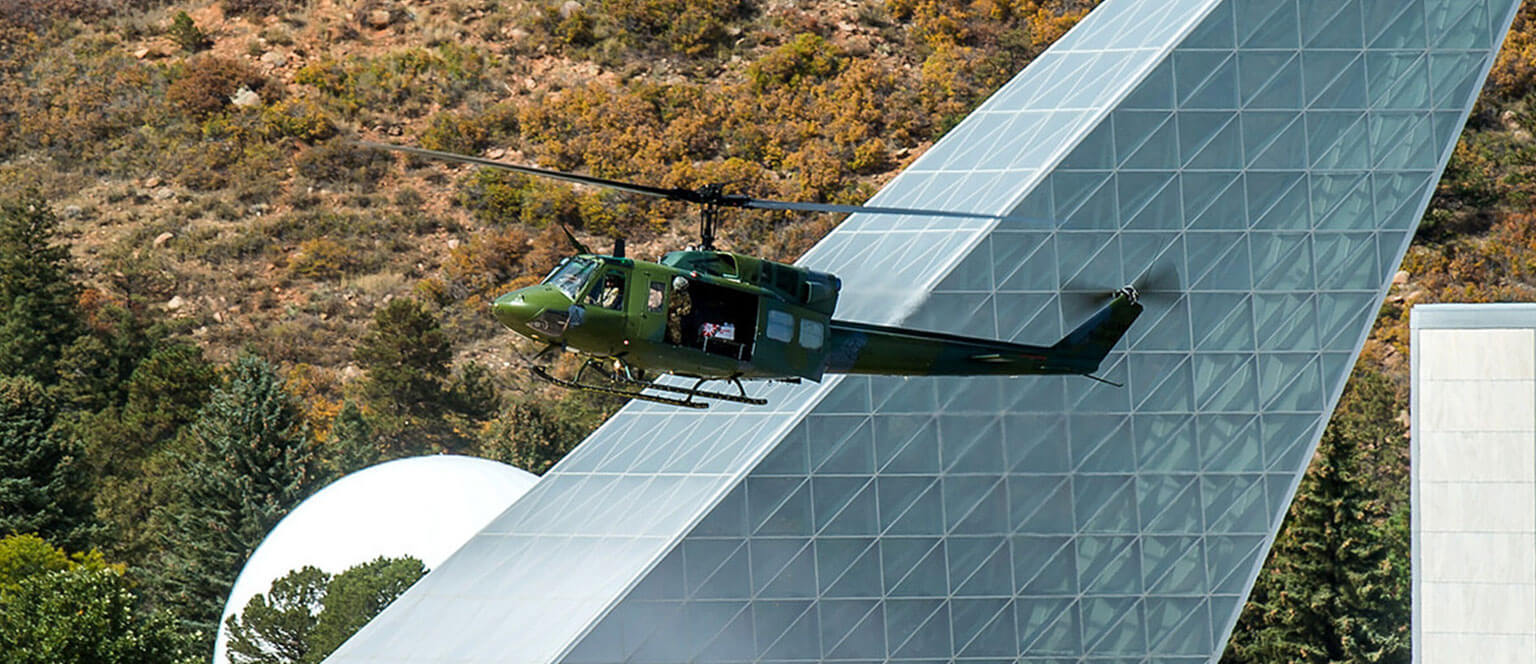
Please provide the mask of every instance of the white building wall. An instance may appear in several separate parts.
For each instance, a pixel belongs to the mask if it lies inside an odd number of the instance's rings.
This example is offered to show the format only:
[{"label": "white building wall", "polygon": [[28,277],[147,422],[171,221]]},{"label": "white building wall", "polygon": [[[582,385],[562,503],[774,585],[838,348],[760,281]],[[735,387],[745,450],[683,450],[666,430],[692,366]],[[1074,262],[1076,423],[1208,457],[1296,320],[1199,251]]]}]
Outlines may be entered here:
[{"label": "white building wall", "polygon": [[1414,661],[1423,664],[1447,662],[1536,663],[1536,307],[1521,305],[1440,305],[1416,308],[1413,313],[1413,485]]}]

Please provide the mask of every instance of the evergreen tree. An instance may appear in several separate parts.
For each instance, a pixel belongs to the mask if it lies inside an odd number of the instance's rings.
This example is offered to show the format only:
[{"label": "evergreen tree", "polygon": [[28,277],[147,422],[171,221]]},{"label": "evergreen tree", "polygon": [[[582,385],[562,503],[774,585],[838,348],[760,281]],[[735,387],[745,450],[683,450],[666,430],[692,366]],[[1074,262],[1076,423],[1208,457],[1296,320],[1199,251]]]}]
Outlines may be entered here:
[{"label": "evergreen tree", "polygon": [[450,372],[451,347],[436,318],[414,299],[395,299],[376,312],[373,326],[356,351],[355,357],[368,371],[367,393],[375,402],[396,413],[422,415],[440,412],[444,399],[445,382]]},{"label": "evergreen tree", "polygon": [[323,660],[426,573],[425,568],[418,559],[408,556],[394,559],[382,557],[350,568],[334,577],[314,567],[305,567],[274,581],[269,592],[252,598],[239,614],[227,620],[230,658],[236,664],[314,664]]},{"label": "evergreen tree", "polygon": [[310,642],[331,576],[318,568],[307,566],[275,580],[267,593],[254,596],[237,615],[231,615],[226,622],[230,660],[236,664],[293,664],[310,661]]},{"label": "evergreen tree", "polygon": [[199,348],[180,342],[164,342],[139,363],[120,389],[124,403],[109,405],[99,411],[74,415],[69,425],[91,472],[97,518],[109,529],[111,540],[104,545],[119,559],[136,564],[141,563],[153,545],[148,528],[152,506],[166,501],[164,475],[170,468],[167,458],[169,450],[206,401],[217,379],[215,368],[204,359]]},{"label": "evergreen tree", "polygon": [[380,558],[350,568],[337,575],[328,585],[324,602],[324,610],[319,614],[310,642],[312,663],[318,663],[330,654],[424,575],[427,571],[421,560],[407,556],[400,558]]},{"label": "evergreen tree", "polygon": [[74,281],[75,271],[67,246],[55,243],[59,222],[41,198],[34,193],[0,201],[0,375],[28,375],[47,385],[52,385],[57,379],[57,363],[64,349],[78,337],[82,328],[76,309],[79,287]]},{"label": "evergreen tree", "polygon": [[484,430],[478,454],[542,475],[586,438],[611,412],[588,404],[580,397],[573,395],[551,404],[540,399],[526,399],[512,403]]},{"label": "evergreen tree", "polygon": [[1355,373],[1320,445],[1223,658],[1229,664],[1384,662],[1407,662],[1410,654],[1410,588],[1407,523],[1397,515],[1407,512],[1406,495],[1395,487],[1406,480],[1406,465],[1381,462],[1401,458],[1406,440],[1398,416],[1403,403],[1386,377],[1365,368]]},{"label": "evergreen tree", "polygon": [[379,462],[382,457],[379,440],[374,427],[355,403],[347,400],[333,421],[328,444],[328,461],[334,475],[343,476]]},{"label": "evergreen tree", "polygon": [[244,561],[273,526],[293,507],[327,481],[316,448],[305,427],[297,399],[285,391],[272,366],[257,357],[244,356],[231,366],[226,384],[215,390],[191,426],[193,449],[176,455],[172,503],[156,511],[157,527],[163,535],[162,558],[155,567],[161,599],[180,613],[188,626],[202,631],[202,638],[211,639],[224,601]]},{"label": "evergreen tree", "polygon": [[53,402],[39,382],[30,376],[0,378],[0,535],[33,533],[74,548],[86,548],[94,530],[87,505],[82,499],[82,476],[69,444],[54,427],[56,412]]}]

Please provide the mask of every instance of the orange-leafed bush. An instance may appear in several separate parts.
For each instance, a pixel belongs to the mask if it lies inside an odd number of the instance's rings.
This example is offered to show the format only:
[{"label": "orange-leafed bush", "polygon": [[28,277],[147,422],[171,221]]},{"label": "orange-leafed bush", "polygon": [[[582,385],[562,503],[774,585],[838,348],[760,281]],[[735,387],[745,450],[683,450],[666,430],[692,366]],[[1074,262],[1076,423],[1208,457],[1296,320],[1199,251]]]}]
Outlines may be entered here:
[{"label": "orange-leafed bush", "polygon": [[213,55],[201,55],[190,60],[180,75],[166,89],[166,101],[177,109],[193,117],[204,118],[220,112],[231,104],[231,98],[243,87],[259,93],[263,91],[267,80],[249,65],[237,60]]}]

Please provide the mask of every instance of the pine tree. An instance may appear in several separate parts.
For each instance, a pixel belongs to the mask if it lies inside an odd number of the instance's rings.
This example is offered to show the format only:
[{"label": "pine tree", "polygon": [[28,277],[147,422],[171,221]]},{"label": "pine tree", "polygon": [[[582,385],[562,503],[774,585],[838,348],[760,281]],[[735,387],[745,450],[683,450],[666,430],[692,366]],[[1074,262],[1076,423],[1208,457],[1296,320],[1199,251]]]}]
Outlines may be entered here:
[{"label": "pine tree", "polygon": [[190,428],[195,449],[177,454],[173,503],[156,511],[157,527],[163,538],[163,557],[155,567],[161,600],[176,609],[188,626],[202,631],[203,638],[211,639],[224,601],[242,565],[269,530],[293,507],[327,481],[315,444],[310,439],[297,399],[285,391],[272,366],[260,358],[244,356],[231,366],[226,384],[213,393]]},{"label": "pine tree", "polygon": [[395,299],[376,312],[373,327],[355,353],[356,359],[364,364],[368,372],[367,393],[379,404],[397,413],[422,415],[440,412],[445,398],[445,382],[449,375],[451,347],[438,322],[419,302],[411,299]]},{"label": "pine tree", "polygon": [[380,462],[382,456],[379,439],[374,427],[355,403],[347,400],[333,421],[327,446],[329,450],[328,457],[329,465],[336,476],[343,476]]},{"label": "pine tree", "polygon": [[1408,535],[1397,515],[1406,511],[1406,495],[1396,488],[1406,479],[1406,465],[1401,463],[1405,432],[1397,417],[1402,405],[1393,386],[1380,373],[1358,369],[1321,441],[1314,462],[1300,486],[1286,522],[1261,573],[1223,659],[1224,663],[1279,663],[1408,662],[1410,651],[1410,579],[1407,565]]},{"label": "pine tree", "polygon": [[35,532],[48,540],[74,548],[86,548],[93,531],[89,510],[81,499],[82,476],[69,444],[54,427],[56,412],[53,402],[39,382],[30,376],[0,378],[0,536]]},{"label": "pine tree", "polygon": [[67,246],[55,243],[59,222],[41,198],[34,193],[15,199],[0,200],[0,375],[28,375],[49,386],[57,380],[57,363],[64,349],[80,335],[82,326],[76,309],[79,287],[74,281],[75,271]]}]

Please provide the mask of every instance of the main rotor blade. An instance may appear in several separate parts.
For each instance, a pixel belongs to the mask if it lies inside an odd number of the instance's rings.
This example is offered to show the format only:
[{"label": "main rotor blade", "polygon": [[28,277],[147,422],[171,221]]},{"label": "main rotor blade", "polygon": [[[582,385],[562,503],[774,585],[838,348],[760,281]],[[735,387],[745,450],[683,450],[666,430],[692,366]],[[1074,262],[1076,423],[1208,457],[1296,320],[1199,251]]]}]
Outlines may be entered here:
[{"label": "main rotor blade", "polygon": [[788,210],[833,213],[861,214],[865,213],[977,219],[998,219],[999,215],[993,215],[963,212],[877,206],[847,205],[789,202],[748,198],[739,206],[749,208],[772,210]]},{"label": "main rotor blade", "polygon": [[423,157],[452,161],[576,183],[610,188],[643,195],[699,204],[756,209],[854,214],[878,214],[998,220],[998,215],[910,208],[776,201],[722,193],[719,185],[706,186],[697,190],[680,188],[664,188],[513,164],[472,156],[402,145],[364,141],[359,141],[360,145],[369,148],[402,152]]},{"label": "main rotor blade", "polygon": [[470,164],[587,185],[606,187],[643,195],[692,202],[702,202],[695,191],[686,189],[654,187],[601,178],[513,164],[472,156],[401,145],[364,141],[359,141],[360,145],[369,148],[402,152],[424,157]]}]

